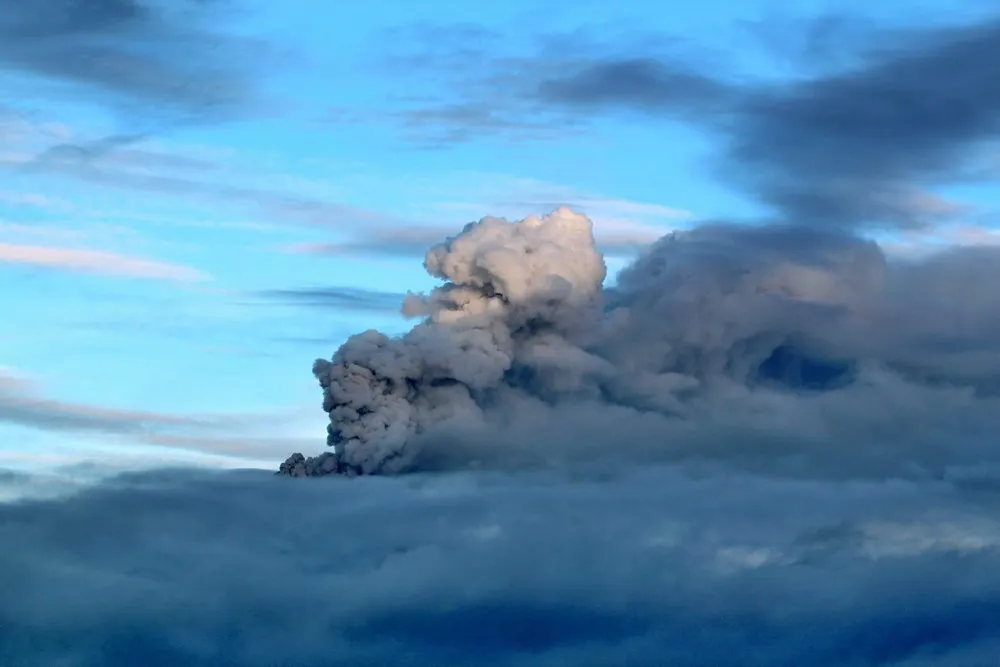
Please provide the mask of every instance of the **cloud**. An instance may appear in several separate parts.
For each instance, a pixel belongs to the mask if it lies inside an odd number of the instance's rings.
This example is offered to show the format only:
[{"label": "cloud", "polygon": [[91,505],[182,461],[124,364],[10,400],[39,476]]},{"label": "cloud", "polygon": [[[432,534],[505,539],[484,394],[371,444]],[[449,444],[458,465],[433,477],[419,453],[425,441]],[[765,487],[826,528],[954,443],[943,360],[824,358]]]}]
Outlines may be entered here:
[{"label": "cloud", "polygon": [[397,227],[373,227],[358,234],[357,238],[341,242],[311,242],[286,245],[285,250],[291,253],[322,256],[333,255],[363,255],[389,257],[420,257],[428,246],[428,240],[440,238],[444,228],[436,226],[417,226],[408,225]]},{"label": "cloud", "polygon": [[257,296],[269,302],[320,308],[353,311],[399,314],[405,294],[349,287],[314,287],[310,288],[278,289],[260,291]]},{"label": "cloud", "polygon": [[520,218],[565,207],[586,215],[593,221],[596,246],[607,257],[633,257],[641,250],[667,233],[691,225],[695,218],[693,212],[655,203],[626,200],[589,194],[569,187],[528,179],[505,179],[492,177],[479,194],[481,200],[478,204],[449,202],[438,206],[444,211],[464,211],[471,217],[484,210],[495,211],[509,218]]},{"label": "cloud", "polygon": [[270,223],[337,227],[377,223],[400,224],[400,218],[385,213],[335,201],[315,192],[315,184],[299,184],[285,174],[254,168],[259,161],[240,155],[223,157],[193,148],[163,146],[153,141],[148,133],[113,135],[92,139],[85,133],[66,129],[55,143],[49,128],[37,121],[19,119],[18,152],[0,156],[0,166],[23,177],[39,176],[68,178],[87,185],[122,191],[158,195],[181,195],[217,207],[221,205],[247,211]]},{"label": "cloud", "polygon": [[0,659],[6,664],[162,664],[257,666],[293,665],[367,665],[464,664],[542,667],[561,665],[608,666],[793,664],[889,667],[970,667],[988,663],[996,653],[999,526],[992,511],[994,494],[968,491],[947,482],[791,482],[760,476],[656,467],[610,476],[460,474],[396,479],[328,479],[297,482],[262,473],[163,471],[113,478],[71,497],[0,505],[0,541],[19,546],[0,553],[4,584],[0,589]]},{"label": "cloud", "polygon": [[0,192],[0,203],[12,206],[23,206],[35,208],[50,209],[56,208],[65,210],[68,206],[68,203],[54,198],[50,196],[37,193],[8,191],[6,192]]},{"label": "cloud", "polygon": [[567,118],[543,118],[531,120],[532,113],[515,113],[487,102],[466,101],[455,103],[444,102],[434,106],[422,106],[393,113],[391,117],[401,125],[406,139],[415,145],[434,149],[467,142],[476,138],[501,133],[508,138],[521,141],[540,141],[562,139],[573,132],[580,124]]},{"label": "cloud", "polygon": [[27,4],[13,0],[0,2],[0,66],[64,86],[69,92],[82,91],[92,98],[120,109],[187,122],[220,117],[246,107],[256,95],[254,68],[260,64],[261,44],[246,38],[238,38],[219,28],[232,17],[230,4],[213,0],[187,0],[173,4],[149,0],[41,0]]},{"label": "cloud", "polygon": [[[594,220],[597,247],[608,257],[631,257],[670,230],[688,222],[692,213],[662,205],[590,196],[570,189],[529,181],[512,189],[510,199],[492,201],[488,204],[445,202],[434,205],[437,214],[469,214],[482,209],[496,210],[522,217],[531,213],[565,207],[589,214]],[[399,258],[422,258],[427,250],[441,239],[452,235],[453,230],[442,225],[387,224],[363,228],[345,240],[336,242],[311,242],[291,244],[284,247],[285,252],[319,256],[361,256]]]},{"label": "cloud", "polygon": [[57,248],[45,246],[23,245],[0,243],[0,263],[28,266],[67,272],[103,275],[116,277],[139,278],[187,282],[211,280],[210,276],[204,272],[190,267],[128,256],[105,251]]},{"label": "cloud", "polygon": [[[832,13],[804,18],[779,11],[766,12],[764,16],[755,20],[744,20],[737,23],[737,32],[750,37],[755,47],[759,47],[777,63],[794,63],[795,69],[814,73],[834,67],[844,67],[856,62],[858,54],[885,37],[884,30],[872,18],[843,12]],[[906,21],[909,17],[894,17]]]},{"label": "cloud", "polygon": [[[358,256],[412,259],[422,257],[434,240],[442,238],[442,228],[429,226],[373,229],[355,239],[336,243],[294,243],[284,247],[285,251],[296,254],[324,256]],[[663,230],[635,227],[602,235],[597,238],[598,247],[609,257],[631,256],[660,237]]]},{"label": "cloud", "polygon": [[39,395],[34,382],[13,374],[0,374],[0,420],[20,425],[57,431],[99,431],[124,434],[141,433],[156,427],[209,425],[209,422],[185,417],[142,411],[108,409],[90,405],[59,401]]},{"label": "cloud", "polygon": [[[0,156],[0,166],[22,177],[40,176],[66,178],[88,185],[121,191],[158,195],[182,195],[198,202],[211,204],[213,212],[221,205],[246,211],[274,226],[291,224],[324,227],[381,224],[401,224],[397,216],[331,200],[306,183],[304,187],[283,173],[253,168],[260,162],[242,155],[221,157],[208,151],[191,148],[165,146],[154,141],[148,133],[117,134],[92,139],[87,133],[66,128],[57,133],[45,124],[35,119],[17,118],[17,151]],[[242,228],[269,228],[264,224],[248,223]]]},{"label": "cloud", "polygon": [[692,212],[660,204],[599,197],[579,193],[567,188],[557,188],[538,183],[539,191],[523,193],[520,198],[489,202],[491,207],[527,207],[551,210],[564,206],[575,208],[593,218],[600,227],[624,221],[629,224],[636,224],[629,220],[646,221],[675,222],[688,220],[693,217]]},{"label": "cloud", "polygon": [[914,230],[908,233],[893,236],[883,242],[883,246],[886,252],[909,256],[924,256],[951,247],[994,246],[1000,245],[1000,230],[992,227],[970,224],[956,224],[954,225],[943,225],[930,230]]},{"label": "cloud", "polygon": [[646,58],[633,58],[615,61],[591,63],[566,78],[542,80],[538,93],[542,99],[572,106],[587,107],[599,107],[610,103],[653,110],[667,109],[685,114],[701,115],[710,110],[725,111],[732,102],[733,91],[723,83],[679,65]]},{"label": "cloud", "polygon": [[[541,46],[533,57],[500,51],[478,55],[473,68],[457,76],[436,60],[413,66],[442,74],[451,95],[469,104],[490,104],[496,116],[535,118],[558,127],[570,122],[587,124],[603,116],[624,113],[639,114],[658,122],[683,122],[711,133],[723,142],[717,172],[767,205],[781,218],[796,223],[835,226],[917,228],[955,219],[964,209],[935,195],[930,188],[968,181],[993,180],[980,163],[990,157],[984,152],[1000,138],[1000,97],[989,84],[999,77],[1000,20],[991,19],[968,25],[927,28],[846,30],[852,22],[844,18],[817,28],[815,34],[848,32],[853,36],[838,42],[852,57],[809,59],[813,71],[775,79],[749,78],[725,63],[700,63],[672,48],[648,48],[649,41],[630,47],[594,46],[583,41],[584,51],[571,44],[562,52]],[[477,123],[454,136],[481,136],[504,129]],[[449,121],[462,128],[457,116]]]},{"label": "cloud", "polygon": [[[146,133],[133,133],[109,135],[89,142],[75,143],[68,142],[56,144],[47,148],[22,167],[25,170],[37,169],[48,163],[57,162],[84,162],[91,161],[114,152],[147,139],[150,135]],[[185,167],[192,167],[188,163]]]},{"label": "cloud", "polygon": [[[562,114],[553,114],[524,96],[507,96],[502,101],[495,98],[492,91],[510,88],[521,67],[538,63],[496,52],[508,41],[507,36],[479,25],[467,24],[435,25],[420,23],[404,27],[389,28],[380,36],[373,69],[377,76],[392,76],[397,83],[389,95],[393,105],[390,109],[373,109],[360,113],[336,108],[330,115],[330,121],[336,123],[383,121],[402,130],[405,139],[415,146],[427,149],[436,149],[498,134],[512,141],[545,141],[562,139],[576,134],[582,125],[578,120]],[[492,67],[495,60],[503,60],[503,69]],[[407,75],[420,84],[409,88]]]},{"label": "cloud", "polygon": [[962,179],[961,170],[975,164],[976,150],[1000,134],[1000,95],[983,94],[981,86],[998,76],[1000,22],[993,21],[972,26],[915,32],[904,45],[890,40],[887,47],[871,54],[862,66],[751,96],[740,111],[730,145],[730,160],[740,163],[761,197],[792,218],[830,224],[889,224],[903,227],[930,224],[952,212],[921,195],[923,188]]},{"label": "cloud", "polygon": [[39,499],[63,497],[82,491],[105,478],[110,477],[121,471],[105,471],[99,472],[96,468],[88,466],[62,466],[43,472],[31,472],[4,468],[0,468],[0,503],[17,501],[27,499]]},{"label": "cloud", "polygon": [[[290,422],[289,415],[276,411],[265,414],[175,414],[166,412],[112,408],[91,404],[58,400],[45,396],[35,382],[13,373],[0,371],[0,425],[4,424],[70,436],[101,436],[105,444],[163,448],[204,454],[208,456],[242,460],[243,465],[257,464],[279,455],[291,447],[309,446],[314,440],[283,434]],[[128,464],[124,467],[149,467],[150,455],[144,465],[123,455],[119,462]],[[37,461],[44,462],[44,457],[39,456]]]},{"label": "cloud", "polygon": [[[418,258],[423,256],[428,246],[433,245],[433,240],[442,238],[441,229],[436,227],[416,227],[409,226],[401,228],[388,228],[373,230],[355,239],[331,243],[317,242],[290,244],[284,248],[289,253],[322,256],[361,256],[391,258]],[[601,249],[609,256],[633,255],[640,249],[655,241],[661,235],[655,231],[642,228],[603,235],[597,241]]]}]

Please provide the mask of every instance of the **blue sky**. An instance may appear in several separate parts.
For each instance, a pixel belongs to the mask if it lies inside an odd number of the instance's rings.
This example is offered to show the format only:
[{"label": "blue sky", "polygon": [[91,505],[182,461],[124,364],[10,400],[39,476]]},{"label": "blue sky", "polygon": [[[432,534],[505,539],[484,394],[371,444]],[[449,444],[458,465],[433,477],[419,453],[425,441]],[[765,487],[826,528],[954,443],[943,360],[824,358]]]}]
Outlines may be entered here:
[{"label": "blue sky", "polygon": [[[329,356],[348,334],[368,328],[399,332],[408,325],[391,310],[395,295],[431,286],[416,249],[483,215],[524,216],[564,202],[591,215],[613,270],[640,244],[701,219],[763,216],[762,206],[714,178],[708,163],[714,140],[690,126],[621,113],[565,122],[512,111],[488,77],[494,64],[542,52],[566,55],[595,49],[628,50],[644,43],[762,80],[805,76],[809,69],[796,56],[798,22],[836,11],[894,27],[902,3],[707,1],[660,5],[636,0],[479,3],[380,1],[339,7],[335,4],[238,2],[210,18],[211,32],[224,31],[222,65],[251,69],[253,100],[221,116],[173,115],[168,103],[75,85],[0,61],[0,88],[11,92],[0,105],[0,439],[0,466],[16,468],[115,458],[130,466],[168,462],[271,467],[291,451],[317,452],[323,447],[326,418],[310,367],[315,356]],[[935,194],[976,206],[977,213],[943,228],[891,238],[902,250],[930,242],[994,243],[987,187],[955,186]],[[908,25],[973,19],[990,9],[987,2],[954,4],[943,2],[906,2]]]}]

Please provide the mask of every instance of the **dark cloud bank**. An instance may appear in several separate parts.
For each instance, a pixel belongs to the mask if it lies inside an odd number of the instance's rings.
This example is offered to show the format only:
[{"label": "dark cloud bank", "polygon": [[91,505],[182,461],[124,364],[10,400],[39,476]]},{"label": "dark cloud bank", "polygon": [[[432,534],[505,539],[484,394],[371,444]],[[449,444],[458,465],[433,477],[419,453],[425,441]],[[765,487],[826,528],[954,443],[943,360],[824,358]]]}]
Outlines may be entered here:
[{"label": "dark cloud bank", "polygon": [[880,481],[833,484],[728,474],[721,477],[653,466],[603,478],[569,478],[555,473],[427,475],[298,481],[257,472],[220,475],[168,472],[121,478],[66,500],[0,506],[0,662],[5,665],[292,665],[301,666],[372,665],[714,665],[867,665],[976,667],[991,664],[1000,646],[999,543],[995,492],[931,482]]},{"label": "dark cloud bank", "polygon": [[[856,178],[909,186],[962,163],[958,152],[988,135],[987,111],[960,128],[926,137],[883,119],[881,127],[915,139],[926,160],[904,165],[902,142],[846,143],[874,152],[829,166],[782,139],[758,166],[762,192],[811,194],[776,198],[781,221],[764,226],[709,223],[654,243],[608,288],[589,220],[567,209],[515,222],[487,217],[429,250],[424,265],[443,285],[402,305],[418,324],[400,339],[365,331],[314,366],[330,421],[331,453],[287,461],[282,472],[320,478],[297,480],[261,472],[209,473],[166,471],[119,477],[66,497],[0,506],[0,665],[323,665],[714,666],[983,667],[1000,656],[1000,495],[1000,248],[958,248],[911,260],[892,259],[860,233],[869,223],[910,226],[913,219],[865,200]],[[871,56],[866,72],[804,83],[793,92],[748,98],[819,128],[819,109],[841,101],[849,119],[868,118],[856,106],[885,88],[859,84],[866,75],[903,87],[919,83],[896,49]],[[949,42],[940,33],[913,44],[930,95],[936,86],[933,66],[989,42]],[[701,85],[683,104],[731,104],[714,86]],[[747,130],[736,154],[764,155],[763,137]],[[745,111],[735,126],[772,123],[767,114]],[[24,476],[0,475],[0,486],[25,486]]]},{"label": "dark cloud bank", "polygon": [[0,68],[32,78],[37,93],[79,96],[127,114],[173,123],[223,119],[258,101],[257,82],[267,45],[225,29],[239,9],[226,0],[34,0],[30,2],[0,0]]},{"label": "dark cloud bank", "polygon": [[1000,78],[1000,19],[990,23],[952,29],[884,35],[885,47],[868,51],[857,66],[793,82],[776,84],[731,83],[689,73],[677,63],[646,58],[588,64],[565,78],[543,81],[538,94],[553,103],[579,109],[626,108],[684,119],[717,131],[726,144],[723,172],[782,215],[798,221],[837,226],[918,226],[931,224],[955,212],[950,206],[926,194],[923,188],[969,180],[962,170],[974,167],[982,146],[994,146],[1000,129],[1000,94],[989,83]]},{"label": "dark cloud bank", "polygon": [[[755,32],[782,31],[786,48],[765,37],[779,61],[791,63],[798,76],[776,80],[746,76],[721,58],[705,66],[672,52],[670,38],[633,40],[581,50],[579,34],[561,35],[532,55],[465,53],[469,42],[460,38],[447,57],[411,65],[424,77],[451,82],[438,106],[408,109],[404,117],[444,143],[466,141],[545,121],[550,132],[564,132],[610,114],[627,114],[659,122],[680,122],[710,133],[722,146],[715,163],[718,173],[781,217],[802,223],[840,227],[919,227],[951,218],[961,209],[928,193],[927,187],[997,180],[996,144],[1000,131],[1000,93],[994,84],[1000,77],[1000,18],[944,27],[889,29],[841,15],[819,19],[756,26]],[[470,74],[455,77],[453,70],[466,61],[476,65]],[[433,33],[425,38],[435,45],[443,40]],[[839,58],[822,55],[832,50],[843,52]],[[482,115],[505,122],[483,122]],[[472,114],[458,113],[463,109],[480,110]]]}]

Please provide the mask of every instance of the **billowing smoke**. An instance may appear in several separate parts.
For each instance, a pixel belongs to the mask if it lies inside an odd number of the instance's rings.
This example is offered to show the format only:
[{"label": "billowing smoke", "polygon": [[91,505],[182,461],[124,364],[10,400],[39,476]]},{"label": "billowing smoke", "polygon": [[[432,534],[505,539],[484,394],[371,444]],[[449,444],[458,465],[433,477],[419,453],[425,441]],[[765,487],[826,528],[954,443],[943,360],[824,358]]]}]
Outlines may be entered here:
[{"label": "billowing smoke", "polygon": [[577,340],[595,321],[607,268],[595,246],[591,221],[565,208],[544,218],[530,217],[513,224],[502,218],[486,218],[466,226],[460,234],[429,250],[424,261],[428,273],[446,282],[426,296],[410,295],[403,304],[403,314],[426,319],[401,338],[392,338],[373,330],[351,337],[330,360],[316,360],[313,370],[324,391],[324,408],[330,415],[328,443],[337,453],[311,460],[295,455],[281,468],[294,474],[345,471],[367,474],[400,470],[408,462],[407,442],[431,428],[446,423],[481,424],[491,396],[505,389],[528,385],[525,375],[534,370],[544,371],[562,352],[586,357]]},{"label": "billowing smoke", "polygon": [[564,207],[548,215],[516,221],[485,217],[426,253],[425,268],[444,283],[427,295],[409,295],[402,312],[423,320],[400,338],[370,330],[352,337],[330,359],[314,363],[330,419],[327,442],[334,450],[311,459],[296,453],[280,467],[283,475],[395,474],[417,470],[629,460],[766,456],[804,470],[850,468],[850,460],[899,474],[940,474],[944,451],[950,465],[994,455],[988,441],[1000,424],[1000,252],[987,248],[951,249],[920,260],[890,259],[875,242],[846,232],[787,226],[709,224],[663,237],[620,274],[613,288],[603,288],[607,269],[594,243],[591,220]]}]

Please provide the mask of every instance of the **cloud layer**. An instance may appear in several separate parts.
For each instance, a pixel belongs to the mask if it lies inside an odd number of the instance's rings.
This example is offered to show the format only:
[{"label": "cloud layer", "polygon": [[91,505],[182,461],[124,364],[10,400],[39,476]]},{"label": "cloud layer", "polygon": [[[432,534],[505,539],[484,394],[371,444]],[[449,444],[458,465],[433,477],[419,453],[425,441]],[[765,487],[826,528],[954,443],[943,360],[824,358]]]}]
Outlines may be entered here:
[{"label": "cloud layer", "polygon": [[164,471],[114,479],[73,497],[0,506],[0,540],[17,548],[0,551],[0,659],[5,664],[272,666],[477,664],[531,667],[553,666],[806,664],[824,666],[972,667],[990,663],[997,650],[998,543],[995,491],[981,482],[801,482],[749,475],[655,467],[611,476],[570,478],[557,474],[475,474],[296,481],[256,472],[217,474]]}]

